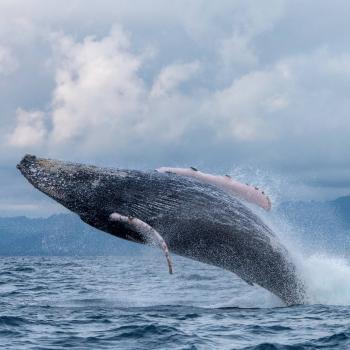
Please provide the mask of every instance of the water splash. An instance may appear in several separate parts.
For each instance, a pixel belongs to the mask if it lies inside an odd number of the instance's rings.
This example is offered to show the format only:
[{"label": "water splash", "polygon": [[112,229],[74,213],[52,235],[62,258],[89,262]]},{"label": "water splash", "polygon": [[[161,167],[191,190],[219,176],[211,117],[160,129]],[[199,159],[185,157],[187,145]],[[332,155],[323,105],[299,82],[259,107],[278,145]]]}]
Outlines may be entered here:
[{"label": "water splash", "polygon": [[345,258],[328,256],[316,253],[303,259],[303,271],[308,290],[308,294],[310,299],[310,303],[316,304],[333,305],[350,305],[350,264]]},{"label": "water splash", "polygon": [[[309,304],[339,305],[343,306],[350,305],[350,259],[344,255],[343,241],[339,237],[344,240],[350,234],[338,233],[342,230],[340,220],[329,207],[329,212],[323,210],[318,216],[324,221],[328,219],[327,226],[333,229],[322,227],[322,222],[313,226],[314,231],[310,232],[309,227],[302,227],[294,225],[281,211],[275,210],[283,197],[283,192],[287,191],[291,192],[292,185],[280,176],[271,174],[262,170],[250,168],[236,168],[231,171],[232,176],[241,181],[257,184],[265,190],[273,201],[272,213],[267,213],[253,206],[248,206],[266,222],[279,237],[290,253],[305,283]],[[241,302],[241,307],[253,307],[259,302],[261,307],[269,307],[282,306],[276,299],[260,290],[253,290],[240,299],[234,298],[233,303]],[[305,212],[306,220],[310,213]]]}]

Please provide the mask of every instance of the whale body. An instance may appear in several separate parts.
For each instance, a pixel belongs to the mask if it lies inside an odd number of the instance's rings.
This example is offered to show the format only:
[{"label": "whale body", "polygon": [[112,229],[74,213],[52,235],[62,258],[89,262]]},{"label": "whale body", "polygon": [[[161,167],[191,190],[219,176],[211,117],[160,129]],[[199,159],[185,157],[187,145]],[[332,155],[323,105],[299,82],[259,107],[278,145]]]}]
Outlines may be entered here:
[{"label": "whale body", "polygon": [[201,182],[194,178],[179,176],[175,174],[124,169],[101,168],[94,166],[40,158],[27,154],[17,166],[32,185],[76,214],[86,223],[98,229],[123,239],[144,244],[149,243],[147,232],[159,234],[163,247],[173,253],[231,271],[250,284],[256,284],[266,289],[280,298],[287,305],[300,304],[305,302],[305,290],[304,285],[288,252],[278,238],[264,222],[238,199],[213,185]]}]

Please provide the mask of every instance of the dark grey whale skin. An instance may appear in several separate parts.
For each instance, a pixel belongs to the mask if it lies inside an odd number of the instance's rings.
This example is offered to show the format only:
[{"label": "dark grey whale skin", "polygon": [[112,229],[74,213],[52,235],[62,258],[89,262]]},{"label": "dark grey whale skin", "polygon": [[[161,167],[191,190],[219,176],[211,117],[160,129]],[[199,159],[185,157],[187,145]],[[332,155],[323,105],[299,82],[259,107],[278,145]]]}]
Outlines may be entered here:
[{"label": "dark grey whale skin", "polygon": [[79,215],[83,221],[96,228],[121,238],[141,243],[145,243],[142,237],[124,224],[113,222],[109,219],[110,214],[116,212],[122,215],[139,218],[157,230],[163,237],[171,252],[186,257],[226,269],[233,272],[249,283],[255,283],[275,294],[288,305],[305,303],[305,290],[288,252],[270,229],[253,213],[237,199],[218,188],[193,179],[172,174],[165,174],[154,171],[120,170],[39,158],[27,154],[17,167],[32,185],[64,206]]}]

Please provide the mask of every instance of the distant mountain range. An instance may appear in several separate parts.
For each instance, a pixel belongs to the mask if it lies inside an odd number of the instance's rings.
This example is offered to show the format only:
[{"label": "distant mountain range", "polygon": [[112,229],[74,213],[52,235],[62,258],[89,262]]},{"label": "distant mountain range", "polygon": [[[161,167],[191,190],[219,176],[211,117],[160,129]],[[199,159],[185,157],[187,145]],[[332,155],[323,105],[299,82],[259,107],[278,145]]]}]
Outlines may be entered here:
[{"label": "distant mountain range", "polygon": [[4,256],[17,255],[38,255],[42,256],[53,255],[57,256],[64,255],[115,255],[136,254],[140,247],[134,243],[129,242],[97,230],[82,222],[78,216],[71,214],[60,214],[51,216],[48,218],[38,218],[32,219],[25,217],[0,218],[0,255]]},{"label": "distant mountain range", "polygon": [[350,250],[350,196],[345,196],[332,201],[318,202],[314,201],[302,202],[283,202],[277,209],[277,215],[285,219],[291,226],[296,237],[301,239],[303,243],[314,251],[327,251],[332,253],[341,254],[349,256]]},{"label": "distant mountain range", "polygon": [[277,209],[279,213],[283,213],[290,220],[295,224],[304,226],[317,225],[334,225],[336,220],[337,225],[343,228],[350,228],[350,196],[344,196],[332,201],[319,202],[313,201],[283,202]]},{"label": "distant mountain range", "polygon": [[[82,222],[78,216],[71,214],[60,214],[45,218],[32,219],[25,217],[0,218],[0,256],[21,255],[105,255],[123,255],[138,254],[142,246],[120,239],[99,231]],[[309,244],[324,246],[343,251],[350,251],[350,196],[339,198],[333,201],[323,202],[284,202],[275,209],[275,214],[290,224],[299,236],[303,236]]]}]

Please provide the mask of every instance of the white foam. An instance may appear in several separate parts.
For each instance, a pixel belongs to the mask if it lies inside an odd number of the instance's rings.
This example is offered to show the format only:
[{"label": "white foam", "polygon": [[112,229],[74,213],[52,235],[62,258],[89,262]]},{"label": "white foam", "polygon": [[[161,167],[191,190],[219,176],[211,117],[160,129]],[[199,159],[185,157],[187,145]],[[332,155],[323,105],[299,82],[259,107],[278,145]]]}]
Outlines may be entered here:
[{"label": "white foam", "polygon": [[[278,236],[291,255],[293,261],[296,265],[300,275],[305,284],[309,304],[340,305],[350,305],[350,263],[348,259],[338,253],[334,252],[334,247],[328,249],[321,244],[310,245],[308,237],[299,233],[291,224],[285,222],[283,218],[274,217],[268,224]],[[280,223],[276,222],[280,219]],[[320,246],[323,246],[322,251]]]},{"label": "white foam", "polygon": [[348,261],[345,258],[322,255],[316,253],[308,257],[304,258],[302,267],[305,281],[308,291],[308,295],[312,304],[341,305],[350,305],[350,266]]},{"label": "white foam", "polygon": [[[313,304],[338,305],[350,305],[350,260],[335,251],[335,247],[325,247],[327,240],[323,242],[312,242],[315,244],[310,244],[307,233],[302,233],[283,217],[278,216],[274,210],[270,213],[266,213],[262,211],[258,211],[253,207],[250,208],[267,223],[277,235],[289,252],[298,269],[307,289],[308,303]],[[242,181],[254,181],[264,188],[272,198],[276,199],[281,197],[281,192],[292,186],[284,180],[282,181],[279,176],[267,176],[262,172],[249,170],[248,172],[244,169],[236,169],[232,171]],[[257,299],[265,306],[279,306],[275,299],[263,294],[259,295],[260,290],[256,290],[251,294],[242,299],[242,305],[249,304],[249,298]],[[330,213],[330,220],[334,220],[333,226],[334,230],[340,229],[337,220],[336,216]],[[327,236],[333,233],[327,232]],[[321,231],[319,236],[322,237]]]}]

